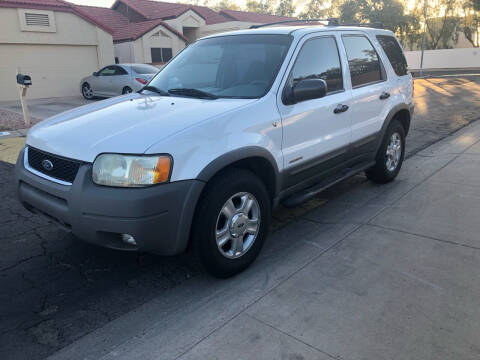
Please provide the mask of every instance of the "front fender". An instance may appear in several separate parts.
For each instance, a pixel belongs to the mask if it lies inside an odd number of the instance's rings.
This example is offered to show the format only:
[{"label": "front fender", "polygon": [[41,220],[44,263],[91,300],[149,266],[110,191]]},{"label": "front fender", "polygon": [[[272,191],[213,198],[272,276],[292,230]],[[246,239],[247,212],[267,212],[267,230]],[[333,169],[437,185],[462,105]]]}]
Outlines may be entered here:
[{"label": "front fender", "polygon": [[275,97],[267,96],[232,112],[224,114],[200,123],[163,140],[149,149],[147,153],[168,153],[172,155],[174,162],[171,181],[177,181],[193,179],[207,181],[217,172],[224,167],[236,161],[251,157],[260,157],[265,159],[269,162],[276,173],[281,172],[283,168],[283,158],[281,149],[282,141],[282,127],[272,125],[281,121],[275,103]]}]

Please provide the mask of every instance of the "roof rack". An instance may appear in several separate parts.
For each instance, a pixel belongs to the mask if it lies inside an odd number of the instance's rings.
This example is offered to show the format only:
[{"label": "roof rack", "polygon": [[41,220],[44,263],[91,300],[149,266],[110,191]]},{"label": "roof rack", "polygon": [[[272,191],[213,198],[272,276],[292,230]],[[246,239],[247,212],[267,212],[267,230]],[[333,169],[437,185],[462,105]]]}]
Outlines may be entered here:
[{"label": "roof rack", "polygon": [[289,20],[269,23],[263,24],[254,25],[250,26],[250,29],[256,29],[269,26],[286,24],[297,23],[312,23],[327,22],[326,26],[349,26],[368,27],[384,29],[384,25],[380,22],[366,23],[350,23],[340,24],[337,18],[327,18],[323,19],[305,19]]},{"label": "roof rack", "polygon": [[302,19],[288,20],[270,23],[254,25],[250,26],[250,29],[256,29],[268,26],[285,24],[294,23],[310,23],[312,22],[316,23],[321,22],[327,22],[328,26],[334,25],[338,25],[338,19],[334,18],[326,18],[324,19]]}]

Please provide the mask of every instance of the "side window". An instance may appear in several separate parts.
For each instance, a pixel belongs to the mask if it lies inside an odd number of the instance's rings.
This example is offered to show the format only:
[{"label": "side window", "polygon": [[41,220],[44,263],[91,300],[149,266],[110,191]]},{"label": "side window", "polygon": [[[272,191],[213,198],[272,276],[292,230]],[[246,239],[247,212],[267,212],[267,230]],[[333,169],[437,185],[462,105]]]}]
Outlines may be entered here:
[{"label": "side window", "polygon": [[359,35],[344,35],[342,38],[346,50],[353,88],[363,85],[380,81],[384,79],[380,61],[376,51],[370,42],[365,36]]},{"label": "side window", "polygon": [[291,80],[294,85],[304,79],[322,79],[326,81],[327,85],[327,94],[338,91],[343,90],[343,80],[339,54],[335,38],[331,37],[322,37],[306,41],[299,53],[292,71]]},{"label": "side window", "polygon": [[401,48],[397,41],[393,36],[383,35],[377,35],[376,37],[386,54],[395,72],[398,76],[402,76],[408,74],[408,68],[406,60]]},{"label": "side window", "polygon": [[115,67],[113,66],[108,66],[99,71],[98,75],[101,76],[110,76],[115,74]]},{"label": "side window", "polygon": [[122,67],[116,66],[115,67],[115,71],[114,75],[128,75],[128,74]]}]

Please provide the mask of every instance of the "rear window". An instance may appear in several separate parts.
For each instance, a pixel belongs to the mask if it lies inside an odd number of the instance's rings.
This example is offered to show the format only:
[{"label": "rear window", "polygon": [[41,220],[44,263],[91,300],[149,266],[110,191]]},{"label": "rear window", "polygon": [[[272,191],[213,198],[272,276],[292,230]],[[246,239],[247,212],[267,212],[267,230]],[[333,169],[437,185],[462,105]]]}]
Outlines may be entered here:
[{"label": "rear window", "polygon": [[385,52],[395,72],[398,76],[402,76],[408,74],[408,68],[406,60],[401,48],[398,43],[396,39],[392,36],[384,35],[377,35],[377,39]]},{"label": "rear window", "polygon": [[156,74],[159,70],[159,69],[153,66],[147,65],[133,65],[132,67],[134,71],[138,74]]},{"label": "rear window", "polygon": [[370,42],[365,36],[359,35],[343,35],[342,37],[346,51],[351,76],[352,86],[355,87],[371,84],[384,80],[381,63],[376,51]]}]

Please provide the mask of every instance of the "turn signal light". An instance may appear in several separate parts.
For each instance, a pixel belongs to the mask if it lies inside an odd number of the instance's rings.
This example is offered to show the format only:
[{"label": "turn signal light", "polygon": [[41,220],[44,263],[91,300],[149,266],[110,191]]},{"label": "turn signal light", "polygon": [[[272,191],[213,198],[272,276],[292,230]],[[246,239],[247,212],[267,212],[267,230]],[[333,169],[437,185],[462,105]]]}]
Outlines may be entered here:
[{"label": "turn signal light", "polygon": [[156,167],[154,170],[153,181],[154,184],[161,183],[168,181],[170,173],[171,167],[171,158],[169,157],[159,157]]}]

